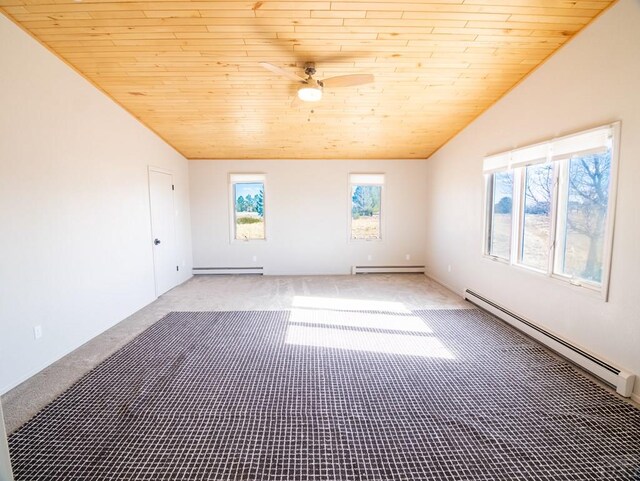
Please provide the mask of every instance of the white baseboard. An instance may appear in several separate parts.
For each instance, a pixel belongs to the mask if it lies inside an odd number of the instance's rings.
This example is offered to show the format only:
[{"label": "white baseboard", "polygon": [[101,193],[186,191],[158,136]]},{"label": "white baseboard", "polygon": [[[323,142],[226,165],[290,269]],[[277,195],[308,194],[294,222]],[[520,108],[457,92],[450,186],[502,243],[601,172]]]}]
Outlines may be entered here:
[{"label": "white baseboard", "polygon": [[265,268],[256,266],[257,267],[193,267],[193,275],[264,275],[263,269]]},{"label": "white baseboard", "polygon": [[351,270],[351,274],[383,273],[425,273],[425,266],[414,265],[412,266],[352,266]]},{"label": "white baseboard", "polygon": [[584,347],[580,346],[542,326],[512,311],[508,307],[501,305],[490,299],[470,289],[465,289],[465,299],[507,323],[536,341],[552,350],[572,363],[580,367],[616,389],[619,394],[625,397],[631,397],[636,378],[635,374],[625,370]]}]

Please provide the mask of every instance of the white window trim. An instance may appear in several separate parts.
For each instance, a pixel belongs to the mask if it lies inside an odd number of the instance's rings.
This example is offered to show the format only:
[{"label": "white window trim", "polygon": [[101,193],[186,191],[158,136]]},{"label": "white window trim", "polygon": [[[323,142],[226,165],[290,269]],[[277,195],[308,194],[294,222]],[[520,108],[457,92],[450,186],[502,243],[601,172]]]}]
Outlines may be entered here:
[{"label": "white window trim", "polygon": [[[228,173],[228,180],[229,224],[229,236],[231,244],[248,244],[258,242],[266,242],[269,237],[267,227],[268,226],[267,219],[268,208],[267,207],[267,175],[263,173]],[[234,185],[242,183],[263,183],[264,211],[264,239],[236,239],[235,198],[235,192]]]},{"label": "white window trim", "polygon": [[[511,151],[486,157],[484,163],[484,203],[482,257],[488,260],[513,267],[520,271],[541,277],[570,288],[574,291],[608,301],[611,269],[616,210],[620,146],[621,121],[617,121],[610,124],[579,132]],[[572,137],[586,136],[605,128],[609,128],[611,133],[611,153],[610,178],[607,217],[603,249],[602,280],[601,285],[584,280],[578,280],[556,273],[557,251],[562,240],[558,238],[559,225],[562,221],[566,202],[563,204],[561,197],[565,195],[566,185],[560,185],[567,182],[568,161],[561,161],[570,157],[566,155],[553,157],[553,142],[564,142]],[[551,210],[551,224],[548,268],[546,272],[520,263],[521,256],[523,229],[521,215],[524,199],[522,188],[525,177],[523,173],[528,165],[542,163],[541,159],[530,164],[524,163],[512,166],[513,152],[520,151],[540,152],[541,146],[548,144],[548,153],[546,161],[558,161],[557,166],[554,170],[554,180]],[[511,249],[509,261],[489,254],[491,229],[491,210],[493,205],[491,180],[494,173],[513,169],[514,175],[512,218]]]},{"label": "white window trim", "polygon": [[543,270],[522,263],[524,239],[524,218],[523,216],[526,199],[524,194],[526,181],[526,169],[529,165],[525,165],[516,170],[519,188],[518,195],[519,204],[517,213],[513,217],[518,219],[515,238],[516,256],[512,264],[524,269],[547,276],[549,273],[553,273],[554,265],[556,238],[558,197],[557,192],[558,186],[559,170],[558,165],[552,165],[553,171],[552,200],[551,198],[550,213],[551,213],[549,239],[547,246],[548,251],[547,268]]},{"label": "white window trim", "polygon": [[[501,170],[492,170],[485,173],[484,178],[484,195],[483,236],[482,255],[486,258],[499,263],[509,265],[513,257],[514,241],[512,231],[510,248],[509,259],[505,259],[495,255],[490,254],[492,226],[493,191],[492,174],[507,170],[503,169]],[[515,186],[517,181],[514,174],[514,189],[512,195],[513,200],[516,200]],[[513,205],[512,207],[512,226],[514,221]]]},{"label": "white window trim", "polygon": [[[522,169],[515,169],[513,172],[513,189],[512,216],[511,243],[511,247],[509,261],[512,264],[519,259],[521,248],[520,231],[522,230],[521,225],[525,219],[521,214],[524,205],[523,184],[525,176],[522,175]],[[514,231],[514,226],[518,226],[516,231]]]},{"label": "white window trim", "polygon": [[[349,173],[347,177],[347,185],[348,229],[347,236],[348,242],[361,243],[382,242],[386,238],[385,225],[386,216],[384,214],[385,205],[386,177],[385,173]],[[380,237],[376,239],[354,239],[352,236],[352,223],[353,219],[352,210],[352,196],[351,192],[354,185],[363,186],[381,186],[380,211],[379,217],[380,233]],[[362,176],[363,180],[375,180],[372,182],[351,182],[354,175],[357,181],[358,176]],[[381,178],[381,181],[375,182],[376,178]]]},{"label": "white window trim", "polygon": [[481,253],[484,258],[497,262],[506,262],[505,260],[489,254],[491,243],[490,239],[491,233],[491,225],[490,227],[493,202],[492,179],[493,172],[485,172],[483,176],[484,183],[483,192],[484,192],[482,220],[483,220],[483,234],[482,251]]}]

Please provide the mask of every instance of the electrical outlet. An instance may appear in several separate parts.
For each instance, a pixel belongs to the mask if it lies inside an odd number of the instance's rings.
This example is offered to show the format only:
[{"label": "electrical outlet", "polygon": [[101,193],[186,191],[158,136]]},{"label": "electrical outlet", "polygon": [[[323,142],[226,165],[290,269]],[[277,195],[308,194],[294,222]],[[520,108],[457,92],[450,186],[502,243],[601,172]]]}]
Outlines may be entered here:
[{"label": "electrical outlet", "polygon": [[33,329],[34,339],[37,340],[41,338],[43,334],[42,331],[42,327],[41,325],[37,325],[33,327]]},{"label": "electrical outlet", "polygon": [[451,272],[452,270],[452,268],[450,264],[449,264],[447,268],[448,272]]},{"label": "electrical outlet", "polygon": [[405,258],[408,262],[411,258],[410,254],[406,254],[405,257]]},{"label": "electrical outlet", "polygon": [[255,254],[252,258],[252,260],[254,263],[257,262],[258,259],[256,255]]},{"label": "electrical outlet", "polygon": [[367,256],[367,260],[369,261],[372,261],[373,257],[372,254],[370,254]]}]

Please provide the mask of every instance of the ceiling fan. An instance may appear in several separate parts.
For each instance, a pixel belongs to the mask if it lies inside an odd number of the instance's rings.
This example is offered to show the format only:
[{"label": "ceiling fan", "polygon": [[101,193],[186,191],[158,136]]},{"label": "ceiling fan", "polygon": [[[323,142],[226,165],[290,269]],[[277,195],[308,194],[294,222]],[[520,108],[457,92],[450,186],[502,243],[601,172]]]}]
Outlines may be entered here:
[{"label": "ceiling fan", "polygon": [[322,99],[322,93],[324,88],[335,88],[356,86],[363,85],[374,82],[374,76],[371,74],[356,74],[337,76],[319,80],[314,79],[313,76],[316,72],[315,63],[311,62],[305,63],[304,71],[308,78],[305,78],[282,68],[266,62],[260,62],[259,65],[268,70],[286,77],[293,81],[303,83],[302,87],[298,89],[298,99],[305,102],[316,102]]}]

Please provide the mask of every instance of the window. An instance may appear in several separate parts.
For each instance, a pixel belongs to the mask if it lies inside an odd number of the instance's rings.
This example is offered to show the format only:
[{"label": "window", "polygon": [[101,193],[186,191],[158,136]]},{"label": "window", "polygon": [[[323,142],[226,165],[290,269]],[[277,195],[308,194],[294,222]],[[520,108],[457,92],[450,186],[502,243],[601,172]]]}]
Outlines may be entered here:
[{"label": "window", "polygon": [[549,164],[538,164],[524,168],[524,202],[522,218],[522,232],[520,250],[520,263],[525,266],[543,271],[547,270],[549,262],[549,251],[551,235],[551,207],[553,184],[553,166]]},{"label": "window", "polygon": [[609,199],[611,168],[611,154],[610,150],[605,153],[574,157],[568,160],[566,181],[562,193],[564,198],[562,214],[559,220],[559,249],[556,270],[559,274],[584,281],[601,284],[603,272],[605,237]]},{"label": "window", "polygon": [[230,174],[230,181],[231,204],[232,214],[232,239],[245,241],[266,239],[265,220],[265,176],[262,174]]},{"label": "window", "polygon": [[513,188],[513,172],[498,172],[492,176],[491,183],[491,194],[489,240],[489,245],[488,250],[489,254],[495,257],[508,260],[510,257],[512,222]]},{"label": "window", "polygon": [[382,193],[384,182],[384,174],[350,174],[350,209],[351,213],[350,218],[350,237],[354,240],[377,240],[382,238],[381,210],[382,200]]},{"label": "window", "polygon": [[613,204],[615,172],[620,123],[613,124],[486,158],[484,168],[487,179],[487,210],[485,255],[577,285],[599,291],[606,299],[613,224]]}]

